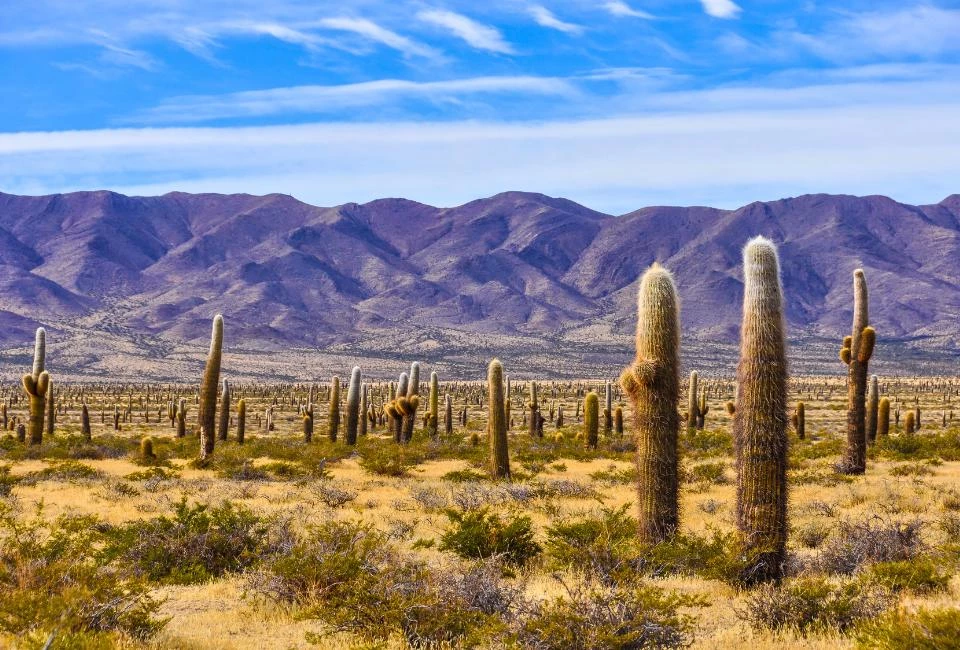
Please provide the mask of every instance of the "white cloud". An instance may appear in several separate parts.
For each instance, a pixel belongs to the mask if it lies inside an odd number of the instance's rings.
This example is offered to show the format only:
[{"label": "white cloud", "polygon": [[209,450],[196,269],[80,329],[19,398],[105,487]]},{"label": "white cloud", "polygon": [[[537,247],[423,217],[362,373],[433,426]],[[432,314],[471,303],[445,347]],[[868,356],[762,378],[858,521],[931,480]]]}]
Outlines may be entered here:
[{"label": "white cloud", "polygon": [[477,22],[463,15],[448,10],[426,10],[418,13],[417,17],[421,20],[444,28],[476,49],[511,55],[515,52],[511,44],[506,41],[501,33],[494,27]]},{"label": "white cloud", "polygon": [[612,15],[619,17],[632,17],[646,19],[654,19],[653,15],[645,11],[634,9],[622,0],[610,0],[603,5],[606,10]]},{"label": "white cloud", "polygon": [[570,34],[579,34],[583,32],[583,27],[579,25],[563,21],[558,18],[548,9],[540,5],[534,5],[529,8],[530,13],[538,25]]},{"label": "white cloud", "polygon": [[354,107],[379,105],[405,98],[419,98],[437,101],[469,95],[488,94],[512,94],[574,96],[579,92],[574,85],[563,79],[543,77],[517,76],[492,76],[429,82],[388,79],[358,83],[326,86],[322,85],[299,86],[216,95],[176,97],[127,121],[135,123],[196,123],[226,118],[255,117],[283,114],[326,113]]},{"label": "white cloud", "polygon": [[331,29],[345,31],[362,36],[408,55],[427,57],[438,57],[438,52],[432,48],[419,43],[385,28],[367,19],[341,17],[320,20],[318,24]]},{"label": "white cloud", "polygon": [[731,0],[701,0],[704,11],[711,16],[723,19],[729,19],[736,18],[741,11],[741,8]]}]

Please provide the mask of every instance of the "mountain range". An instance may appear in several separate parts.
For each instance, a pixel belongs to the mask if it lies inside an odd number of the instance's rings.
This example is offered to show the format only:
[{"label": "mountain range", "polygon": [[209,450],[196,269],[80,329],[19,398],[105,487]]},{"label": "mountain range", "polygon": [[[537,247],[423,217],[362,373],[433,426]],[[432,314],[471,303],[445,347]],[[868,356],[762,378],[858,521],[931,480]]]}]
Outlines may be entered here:
[{"label": "mountain range", "polygon": [[654,260],[675,273],[685,337],[697,345],[729,345],[737,340],[742,295],[741,250],[748,238],[761,233],[779,244],[789,330],[793,340],[838,342],[850,329],[852,270],[864,268],[870,291],[870,320],[884,341],[949,352],[960,339],[960,194],[931,205],[907,205],[882,196],[811,195],[751,204],[732,210],[698,207],[647,207],[618,217],[597,212],[568,200],[512,191],[451,208],[438,208],[399,198],[321,208],[278,194],[263,196],[172,193],[156,197],[131,197],[104,191],[30,197],[0,193],[0,346],[12,350],[0,363],[18,363],[39,323],[66,344],[62,355],[80,368],[93,365],[106,372],[109,354],[144,354],[157,359],[176,357],[178,346],[201,346],[208,337],[212,314],[224,313],[229,341],[237,349],[263,353],[298,350],[382,351],[386,356],[459,350],[536,346],[545,341],[592,350],[629,347],[638,277]]}]

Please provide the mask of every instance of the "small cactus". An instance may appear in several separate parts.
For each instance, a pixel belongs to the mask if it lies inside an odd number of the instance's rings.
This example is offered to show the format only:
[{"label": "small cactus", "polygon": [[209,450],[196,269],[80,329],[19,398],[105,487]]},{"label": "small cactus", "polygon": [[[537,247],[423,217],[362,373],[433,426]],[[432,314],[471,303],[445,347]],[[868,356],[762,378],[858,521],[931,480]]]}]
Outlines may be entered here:
[{"label": "small cactus", "polygon": [[368,432],[368,423],[367,412],[369,407],[368,402],[368,385],[364,382],[361,386],[361,395],[359,413],[359,436],[362,437],[366,436]]},{"label": "small cactus", "polygon": [[805,439],[805,405],[803,401],[798,401],[795,410],[793,418],[794,422],[794,427],[796,431],[798,438],[802,440]]},{"label": "small cactus", "polygon": [[879,399],[877,425],[877,437],[886,437],[889,435],[890,417],[890,400],[886,397]]},{"label": "small cactus", "polygon": [[303,441],[308,444],[312,442],[312,439],[314,427],[313,409],[309,409],[304,412],[302,419]]},{"label": "small cactus", "polygon": [[241,398],[237,404],[237,443],[241,445],[244,443],[245,435],[246,405],[245,400]]},{"label": "small cactus", "polygon": [[180,399],[179,406],[176,417],[176,435],[179,439],[185,437],[186,433],[186,399]]},{"label": "small cactus", "polygon": [[878,431],[879,388],[877,375],[872,375],[869,382],[866,405],[865,423],[866,429],[866,435],[868,444],[873,444],[876,439]]},{"label": "small cactus", "polygon": [[146,436],[141,440],[140,449],[140,456],[142,461],[151,461],[156,459],[156,455],[154,452],[152,437]]},{"label": "small cactus", "polygon": [[698,416],[698,372],[695,370],[690,373],[688,385],[688,395],[687,426],[687,434],[693,434],[697,428]]},{"label": "small cactus", "polygon": [[329,400],[329,409],[328,438],[330,442],[336,442],[338,437],[340,418],[340,380],[339,376],[334,376],[331,381],[331,386]]},{"label": "small cactus", "polygon": [[587,448],[596,449],[598,445],[599,429],[599,397],[596,392],[591,391],[586,396],[584,402],[584,436]]},{"label": "small cactus", "polygon": [[624,422],[623,411],[622,407],[618,406],[615,410],[614,415],[614,428],[615,432],[618,437],[623,435],[624,431]]},{"label": "small cactus", "polygon": [[449,394],[445,396],[445,432],[448,436],[453,433],[453,411],[452,398]]},{"label": "small cactus", "polygon": [[81,435],[89,442],[91,439],[91,428],[88,408],[86,403],[84,402],[81,409]]},{"label": "small cactus", "polygon": [[905,418],[905,435],[911,435],[915,433],[915,416],[913,411],[907,411]]}]

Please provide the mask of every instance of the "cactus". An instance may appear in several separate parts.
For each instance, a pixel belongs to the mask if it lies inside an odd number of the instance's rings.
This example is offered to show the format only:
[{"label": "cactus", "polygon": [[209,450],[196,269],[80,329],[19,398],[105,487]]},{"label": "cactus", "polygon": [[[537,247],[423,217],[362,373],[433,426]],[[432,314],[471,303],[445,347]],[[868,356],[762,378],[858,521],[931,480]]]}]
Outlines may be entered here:
[{"label": "cactus", "polygon": [[452,398],[449,394],[445,396],[445,432],[448,436],[453,433],[453,413]]},{"label": "cactus", "polygon": [[698,414],[698,372],[695,370],[690,373],[688,389],[688,400],[687,421],[686,425],[688,434],[693,434],[697,428]]},{"label": "cactus", "polygon": [[530,401],[528,402],[529,418],[529,433],[531,437],[536,437],[538,434],[539,412],[538,391],[536,382],[530,382]]},{"label": "cactus", "polygon": [[876,441],[878,426],[879,392],[878,381],[877,375],[872,375],[868,387],[865,418],[866,435],[868,444],[872,444]]},{"label": "cactus", "polygon": [[346,408],[347,408],[346,421],[345,442],[349,445],[356,445],[360,423],[361,415],[360,407],[361,403],[361,370],[359,366],[355,366],[352,370],[348,388]]},{"label": "cactus", "polygon": [[621,386],[632,402],[637,449],[638,537],[643,544],[656,544],[672,537],[678,528],[678,439],[680,417],[676,407],[679,397],[679,302],[671,273],[655,263],[644,274],[640,283],[637,302],[636,351],[634,362],[623,371],[620,380]]},{"label": "cactus", "polygon": [[587,448],[596,449],[598,444],[599,428],[599,397],[596,392],[590,391],[587,395],[584,401],[584,436]]},{"label": "cactus", "polygon": [[604,431],[605,435],[609,435],[613,428],[612,393],[611,382],[607,381],[605,384],[605,397],[604,420]]},{"label": "cactus", "polygon": [[186,399],[180,399],[179,406],[176,417],[176,435],[179,439],[185,437],[186,433]]},{"label": "cactus", "polygon": [[614,415],[614,428],[615,432],[618,437],[622,436],[624,432],[624,424],[623,411],[622,407],[618,406],[615,410]]},{"label": "cactus", "polygon": [[843,459],[838,469],[848,474],[861,474],[865,473],[867,436],[866,425],[866,396],[868,363],[872,355],[876,339],[875,330],[869,326],[868,295],[865,277],[862,269],[856,269],[854,273],[854,306],[852,335],[844,338],[844,343],[840,355],[841,359],[848,367],[847,443]]},{"label": "cactus", "polygon": [[914,422],[915,430],[919,430],[921,427],[921,411],[919,402],[915,404],[914,413]]},{"label": "cactus", "polygon": [[700,395],[697,410],[697,419],[696,428],[702,431],[705,427],[705,419],[710,410],[707,401],[707,396],[706,389],[702,389]]},{"label": "cactus", "polygon": [[37,379],[30,374],[25,374],[22,379],[23,387],[29,398],[29,445],[37,445],[42,444],[44,424],[46,395],[50,377],[46,371],[41,371]]},{"label": "cactus", "polygon": [[242,397],[237,404],[237,443],[241,445],[244,443],[245,433],[246,405],[245,401]]},{"label": "cactus", "polygon": [[217,438],[222,441],[226,441],[228,437],[231,408],[231,394],[228,381],[225,378],[222,382],[221,402]]},{"label": "cactus", "polygon": [[[438,433],[439,397],[439,386],[438,377],[436,372],[431,372],[430,380],[429,399],[429,415],[427,427],[431,437],[436,437]],[[509,409],[509,401],[507,401],[507,409]]]},{"label": "cactus", "polygon": [[888,397],[884,397],[879,400],[877,423],[877,437],[886,437],[889,435],[890,415],[890,403]]},{"label": "cactus", "polygon": [[25,443],[26,439],[26,426],[22,423],[18,423],[16,429],[16,436],[19,443]]},{"label": "cactus", "polygon": [[45,370],[45,329],[42,327],[38,327],[35,333],[35,345],[34,356],[31,374],[35,381],[39,379],[40,374]]},{"label": "cactus", "polygon": [[787,366],[782,295],[777,250],[769,240],[758,236],[744,247],[744,294],[740,358],[737,370],[738,393],[733,426],[738,474],[736,519],[745,562],[741,579],[747,584],[778,579],[782,576],[787,534]]},{"label": "cactus", "polygon": [[359,413],[359,429],[358,433],[360,437],[366,436],[368,431],[368,420],[367,416],[368,406],[368,387],[366,383],[361,384],[361,395]]},{"label": "cactus", "polygon": [[153,447],[153,441],[151,437],[147,436],[141,440],[140,447],[140,456],[143,461],[150,461],[156,459]]},{"label": "cactus", "polygon": [[795,410],[793,418],[794,420],[794,425],[798,438],[802,440],[805,439],[805,405],[803,401],[798,401]]},{"label": "cactus", "polygon": [[419,380],[420,366],[418,362],[413,362],[410,369],[409,382],[406,393],[406,400],[402,401],[398,396],[398,405],[402,415],[402,431],[401,440],[405,443],[410,442],[413,436],[413,431],[416,420],[416,412],[419,405]]},{"label": "cactus", "polygon": [[211,456],[214,450],[215,443],[214,428],[216,421],[217,396],[221,363],[223,332],[223,315],[217,314],[213,320],[210,347],[200,390],[199,403],[199,413],[201,444],[200,451],[200,459],[204,460]]},{"label": "cactus", "polygon": [[89,442],[91,439],[91,431],[89,413],[87,405],[84,401],[82,405],[81,414],[81,435]]},{"label": "cactus", "polygon": [[55,425],[55,413],[56,413],[52,378],[48,381],[46,393],[46,404],[45,431],[46,435],[52,437],[54,433]]},{"label": "cactus", "polygon": [[489,364],[488,375],[488,419],[487,430],[490,447],[490,475],[492,479],[510,479],[509,454],[508,449],[507,428],[505,419],[503,381],[503,367],[499,360],[495,359]]},{"label": "cactus", "polygon": [[330,442],[337,442],[340,420],[340,407],[339,403],[340,397],[340,380],[339,376],[334,376],[331,381],[331,386],[329,400],[329,409],[328,438]]},{"label": "cactus", "polygon": [[905,418],[905,434],[910,435],[914,434],[915,430],[915,416],[913,411],[907,411]]},{"label": "cactus", "polygon": [[312,408],[305,410],[302,419],[302,429],[304,442],[308,444],[312,442],[312,439],[314,427],[314,420]]}]

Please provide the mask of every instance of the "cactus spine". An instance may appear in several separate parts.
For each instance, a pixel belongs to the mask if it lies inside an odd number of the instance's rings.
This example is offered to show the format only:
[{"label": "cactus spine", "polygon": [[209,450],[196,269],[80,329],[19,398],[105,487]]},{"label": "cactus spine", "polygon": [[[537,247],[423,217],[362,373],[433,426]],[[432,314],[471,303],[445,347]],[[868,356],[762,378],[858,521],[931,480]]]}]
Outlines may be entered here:
[{"label": "cactus spine", "polygon": [[490,364],[488,370],[488,419],[487,430],[490,447],[490,474],[493,479],[510,479],[510,474],[507,429],[505,418],[503,383],[503,368],[500,360],[494,359]]},{"label": "cactus spine", "polygon": [[244,443],[245,433],[246,405],[245,400],[241,398],[237,404],[237,443],[242,445]]},{"label": "cactus spine", "polygon": [[890,413],[890,403],[888,397],[884,397],[879,400],[877,424],[877,437],[886,437],[889,435]]},{"label": "cactus spine", "polygon": [[201,437],[200,456],[201,460],[208,458],[214,451],[215,441],[214,428],[216,421],[217,396],[221,363],[223,332],[223,315],[217,314],[213,320],[210,346],[200,391],[199,406],[200,433]]},{"label": "cactus spine", "polygon": [[782,293],[777,252],[773,244],[761,236],[749,241],[744,250],[744,295],[740,361],[737,370],[738,393],[733,425],[738,474],[737,489],[737,523],[745,558],[742,580],[748,583],[779,579],[782,575],[787,534],[787,368]]},{"label": "cactus spine", "polygon": [[679,302],[671,273],[655,263],[643,274],[638,291],[635,360],[621,373],[620,384],[633,404],[634,422],[637,447],[638,536],[643,544],[656,544],[674,536],[678,526],[678,437],[680,417],[676,406],[679,398]]},{"label": "cactus spine", "polygon": [[871,375],[868,387],[865,420],[867,441],[870,445],[875,442],[878,430],[879,388],[877,375]]},{"label": "cactus spine", "polygon": [[345,440],[348,445],[356,445],[361,416],[361,367],[355,366],[352,370],[347,395],[347,411]]},{"label": "cactus spine", "polygon": [[217,438],[222,441],[227,441],[230,421],[231,405],[231,394],[228,381],[225,378],[222,382],[222,387],[220,413]]},{"label": "cactus spine", "polygon": [[590,391],[586,396],[584,402],[584,421],[585,441],[588,448],[594,449],[598,446],[599,426],[599,397],[596,392]]},{"label": "cactus spine", "polygon": [[848,365],[847,443],[843,460],[839,468],[846,474],[861,474],[865,473],[867,436],[866,427],[866,396],[868,363],[872,355],[876,337],[874,329],[869,326],[867,286],[863,270],[858,269],[854,271],[854,303],[852,335],[845,339],[840,355],[842,361]]},{"label": "cactus spine", "polygon": [[[339,376],[333,376],[331,383],[331,387],[329,401],[328,439],[332,442],[336,442],[338,435],[340,419],[340,408],[339,404],[340,394],[340,380]],[[311,423],[311,433],[312,431],[312,421]]]},{"label": "cactus spine", "polygon": [[429,412],[428,429],[429,433],[432,437],[436,437],[438,433],[439,399],[439,387],[438,376],[436,372],[431,372],[430,378],[429,401]]}]

